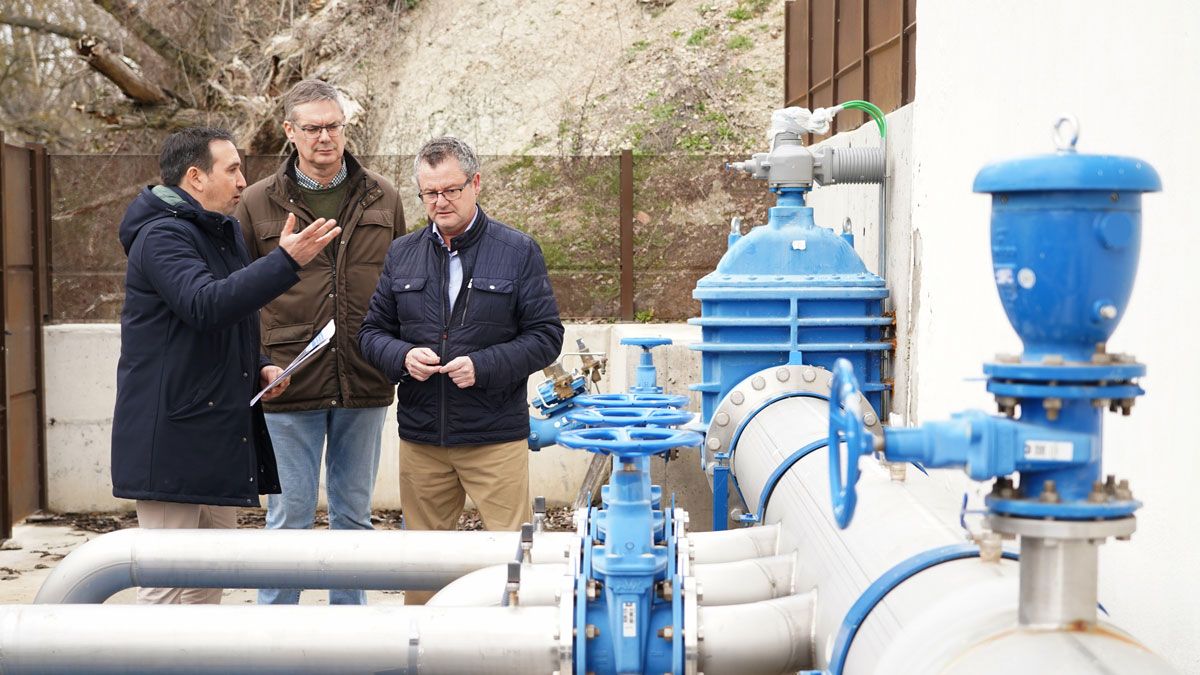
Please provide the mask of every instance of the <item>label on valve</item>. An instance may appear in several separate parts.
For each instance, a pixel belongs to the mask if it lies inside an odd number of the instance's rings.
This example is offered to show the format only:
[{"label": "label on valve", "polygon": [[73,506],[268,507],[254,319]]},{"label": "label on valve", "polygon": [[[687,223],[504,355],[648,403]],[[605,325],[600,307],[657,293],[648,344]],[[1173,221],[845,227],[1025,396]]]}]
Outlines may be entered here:
[{"label": "label on valve", "polygon": [[624,602],[622,608],[623,626],[622,631],[623,637],[636,637],[637,633],[637,614],[636,603],[632,602]]},{"label": "label on valve", "polygon": [[1073,459],[1074,447],[1072,443],[1064,441],[1036,440],[1027,440],[1024,449],[1024,456],[1026,460],[1035,461],[1043,461],[1068,462]]}]

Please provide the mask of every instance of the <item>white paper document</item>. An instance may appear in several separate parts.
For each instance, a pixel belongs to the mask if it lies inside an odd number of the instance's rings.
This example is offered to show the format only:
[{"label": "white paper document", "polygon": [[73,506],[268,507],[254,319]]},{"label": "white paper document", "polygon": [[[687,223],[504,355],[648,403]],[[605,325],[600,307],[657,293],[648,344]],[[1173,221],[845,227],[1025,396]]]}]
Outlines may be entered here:
[{"label": "white paper document", "polygon": [[286,368],[282,372],[282,373],[260,391],[251,399],[249,406],[253,407],[261,398],[264,394],[290,375],[313,357],[330,342],[335,332],[335,321],[331,319]]}]

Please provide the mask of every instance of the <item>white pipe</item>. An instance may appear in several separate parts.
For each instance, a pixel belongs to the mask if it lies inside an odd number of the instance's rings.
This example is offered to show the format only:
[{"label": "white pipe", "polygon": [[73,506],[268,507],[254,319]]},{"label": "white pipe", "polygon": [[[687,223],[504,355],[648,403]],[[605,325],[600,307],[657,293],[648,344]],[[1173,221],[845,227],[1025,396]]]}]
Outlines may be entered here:
[{"label": "white pipe", "polygon": [[[35,603],[101,603],[115,593],[130,587],[298,588],[389,590],[433,590],[473,570],[514,559],[518,547],[519,532],[494,532],[254,530],[152,530],[130,529],[109,533],[85,543],[56,566],[37,595]],[[573,533],[535,533],[532,559],[536,562],[561,562],[578,540]]]},{"label": "white pipe", "polygon": [[[794,591],[794,553],[732,562],[699,564],[692,568],[702,594],[700,601],[701,606],[716,606],[756,602],[791,595]],[[460,607],[479,607],[500,606],[507,579],[507,565],[495,565],[469,573],[450,583],[429,600],[427,606]],[[519,595],[519,604],[538,606],[557,604],[564,577],[568,572],[566,564],[522,565]]]},{"label": "white pipe", "polygon": [[[165,587],[351,589],[378,590],[436,590],[467,573],[514,559],[520,536],[513,532],[346,531],[286,530],[145,530],[133,528],[102,535],[80,546],[55,567],[37,595],[35,603],[101,603],[117,592],[135,586]],[[729,532],[691,534],[696,561],[719,562],[773,554],[778,533],[773,527]],[[579,540],[572,532],[535,532],[532,560],[536,563],[562,562]]]},{"label": "white pipe", "polygon": [[287,674],[292,675],[340,673],[547,673],[560,669],[558,634],[559,610],[554,607],[476,608],[468,609],[391,606],[172,606],[0,605],[0,671],[7,675],[77,673],[100,675],[123,673]]},{"label": "white pipe", "polygon": [[[904,482],[892,481],[888,471],[877,462],[865,457],[861,463],[863,474],[857,486],[858,508],[851,527],[839,530],[831,513],[827,450],[820,449],[798,462],[780,479],[767,508],[764,521],[780,525],[780,552],[797,551],[797,589],[817,589],[820,598],[815,619],[816,667],[827,667],[837,634],[851,606],[869,586],[900,562],[931,549],[964,541],[964,532],[957,522],[962,493],[946,486],[966,484],[956,473],[951,479],[942,471],[926,477],[910,465]],[[975,558],[938,564],[915,575],[887,594],[860,626],[845,664],[844,673],[935,672],[939,669],[911,668],[889,669],[882,659],[886,650],[896,661],[946,648],[960,657],[983,643],[972,622],[1016,630],[1017,566],[1014,562],[987,563]],[[733,456],[733,468],[751,512],[758,509],[759,495],[768,476],[793,451],[828,434],[828,404],[819,398],[791,397],[768,406],[746,423]],[[948,596],[950,589],[970,615],[934,614],[938,599]],[[1135,642],[1113,649],[1142,650]],[[994,602],[997,596],[1012,599],[1008,604]],[[1095,665],[1081,672],[1100,672]],[[991,591],[997,584],[1005,591]]]},{"label": "white pipe", "polygon": [[812,594],[807,593],[755,603],[715,607],[702,607],[698,610],[701,633],[699,670],[706,675],[775,675],[795,672],[809,667],[812,662],[813,643],[812,638],[814,599]]}]

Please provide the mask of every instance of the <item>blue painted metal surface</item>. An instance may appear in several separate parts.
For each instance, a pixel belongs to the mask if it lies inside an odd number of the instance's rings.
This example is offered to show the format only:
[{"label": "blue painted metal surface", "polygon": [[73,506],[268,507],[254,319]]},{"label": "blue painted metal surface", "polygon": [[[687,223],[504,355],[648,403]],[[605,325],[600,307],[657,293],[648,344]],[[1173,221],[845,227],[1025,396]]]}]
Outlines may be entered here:
[{"label": "blue painted metal surface", "polygon": [[636,384],[628,388],[629,393],[650,393],[659,394],[663,393],[663,388],[657,384],[656,368],[653,362],[651,351],[654,347],[668,345],[673,341],[667,338],[645,337],[629,337],[620,339],[620,344],[638,346],[642,348],[636,373]]},{"label": "blue painted metal surface", "polygon": [[[831,675],[841,675],[855,636],[858,630],[874,608],[894,589],[908,579],[929,568],[942,563],[979,556],[979,548],[970,544],[955,544],[926,551],[911,557],[894,566],[869,586],[851,607],[842,623],[835,640],[827,672]],[[1017,553],[1003,551],[1002,558],[1010,560],[1018,560]]]},{"label": "blue painted metal surface", "polygon": [[[703,438],[694,431],[657,427],[631,427],[631,422],[677,423],[690,419],[690,413],[674,409],[602,408],[572,415],[589,423],[620,425],[577,430],[561,434],[559,441],[563,446],[614,455],[614,469],[609,483],[602,489],[603,509],[589,511],[588,536],[576,589],[575,672],[606,673],[683,672],[683,595],[676,563],[677,526],[670,511],[661,510],[661,487],[650,485],[649,457],[680,446],[696,447]],[[673,589],[669,598],[657,591],[666,583]]]},{"label": "blue painted metal surface", "polygon": [[[1155,170],[1140,159],[1076,154],[1072,145],[1054,154],[1002,162],[983,168],[976,178],[974,191],[992,193],[991,246],[994,281],[1007,317],[1023,343],[1023,353],[1005,362],[984,365],[989,388],[1007,417],[997,417],[978,411],[964,411],[947,421],[927,423],[916,429],[885,429],[884,452],[888,460],[917,462],[929,467],[963,467],[975,481],[1020,474],[1019,487],[998,484],[985,500],[992,514],[1067,520],[1090,520],[1129,517],[1141,504],[1112,480],[1102,483],[1102,416],[1106,408],[1128,414],[1135,398],[1144,393],[1136,381],[1146,370],[1129,356],[1108,354],[1105,344],[1124,314],[1136,274],[1141,230],[1141,193],[1161,189]],[[842,480],[838,453],[830,453],[831,483],[840,525],[845,526],[853,514],[855,465],[859,456],[871,450],[860,445],[851,448],[846,479]],[[831,405],[831,425],[851,439],[863,429],[852,411]]]},{"label": "blue painted metal surface", "polygon": [[570,421],[589,426],[673,426],[687,423],[692,420],[693,414],[685,410],[673,408],[617,407],[598,407],[570,411],[567,416]]},{"label": "blue painted metal surface", "polygon": [[688,403],[688,397],[684,395],[644,393],[587,394],[578,396],[573,400],[578,407],[633,407],[656,408],[684,408]]},{"label": "blue painted metal surface", "polygon": [[877,411],[881,409],[881,392],[889,387],[882,381],[881,366],[883,353],[893,348],[881,332],[892,320],[883,316],[882,305],[888,294],[883,279],[868,271],[848,240],[829,229],[815,226],[812,209],[804,205],[804,188],[778,188],[776,206],[770,209],[767,223],[734,240],[714,271],[700,280],[692,296],[701,301],[701,316],[689,322],[702,327],[702,341],[690,347],[702,353],[702,382],[691,387],[702,393],[702,419],[706,425],[720,402],[737,383],[756,372],[775,365],[801,362],[830,369],[837,358],[850,358],[858,372],[866,373],[868,397]]}]

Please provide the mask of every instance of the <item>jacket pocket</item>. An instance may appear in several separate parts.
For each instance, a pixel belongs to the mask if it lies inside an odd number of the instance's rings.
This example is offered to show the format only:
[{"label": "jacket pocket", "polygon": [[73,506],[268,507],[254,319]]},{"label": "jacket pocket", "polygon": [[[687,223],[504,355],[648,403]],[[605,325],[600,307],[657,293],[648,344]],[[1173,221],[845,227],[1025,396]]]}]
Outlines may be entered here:
[{"label": "jacket pocket", "polygon": [[[281,233],[286,220],[266,220],[253,223],[254,236],[257,240],[257,248],[259,256],[265,256],[279,246]],[[295,230],[299,231],[304,228],[298,218]]]},{"label": "jacket pocket", "polygon": [[423,292],[427,282],[427,277],[392,278],[392,290],[396,311],[396,316],[399,321],[416,321],[421,320],[425,294]]},{"label": "jacket pocket", "polygon": [[368,265],[374,268],[374,274],[376,281],[385,259],[386,254],[393,239],[393,229],[391,224],[378,218],[378,212],[369,211],[355,228],[348,245],[349,249],[350,265]]},{"label": "jacket pocket", "polygon": [[465,301],[462,323],[482,323],[505,324],[511,323],[513,311],[514,281],[510,279],[479,277],[474,277],[469,280]]},{"label": "jacket pocket", "polygon": [[225,402],[219,399],[222,392],[218,391],[224,373],[220,366],[206,370],[202,376],[196,379],[196,386],[190,389],[190,393],[179,396],[183,401],[168,399],[167,418],[174,421],[184,420],[198,415],[211,414],[217,406],[222,406]]},{"label": "jacket pocket", "polygon": [[301,323],[269,327],[263,340],[264,345],[271,347],[293,343],[306,343],[313,337],[313,323]]}]

